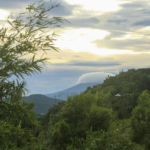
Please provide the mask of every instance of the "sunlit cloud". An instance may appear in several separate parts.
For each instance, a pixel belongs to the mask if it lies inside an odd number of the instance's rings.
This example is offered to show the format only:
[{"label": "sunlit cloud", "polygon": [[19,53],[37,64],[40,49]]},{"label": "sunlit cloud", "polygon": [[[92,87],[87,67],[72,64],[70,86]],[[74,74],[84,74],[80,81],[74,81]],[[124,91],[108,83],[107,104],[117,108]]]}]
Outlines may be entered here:
[{"label": "sunlit cloud", "polygon": [[140,39],[144,38],[144,35],[134,34],[125,34],[127,35],[122,35],[124,36],[120,37],[111,38],[111,40],[119,40],[117,41],[121,40],[125,40],[132,39],[130,40],[135,39]]},{"label": "sunlit cloud", "polygon": [[[50,51],[42,57],[48,57],[50,62],[42,74],[36,76],[26,80],[32,93],[49,93],[71,87],[77,83],[86,82],[96,82],[101,80],[100,75],[103,81],[107,77],[107,73],[117,74],[121,70],[127,70],[131,68],[140,68],[149,67],[150,61],[150,21],[149,0],[91,0],[55,0],[60,2],[60,7],[59,7],[51,12],[51,16],[62,16],[72,24],[66,23],[62,25],[63,29],[55,29],[55,33],[61,36],[56,37],[57,41],[53,44],[60,49],[59,53],[55,51]],[[5,24],[5,20],[11,11],[16,14],[21,12],[26,5],[31,3],[37,0],[15,0],[10,2],[4,1],[2,2],[0,12],[0,19],[1,20],[0,28]],[[43,53],[40,51],[36,57],[40,59]],[[49,0],[45,0],[43,1],[49,2]],[[49,31],[47,34],[51,34]]]},{"label": "sunlit cloud", "polygon": [[112,49],[102,48],[98,48],[96,47],[90,52],[98,55],[106,56],[107,55],[112,55],[125,54],[138,54],[130,50],[118,50]]},{"label": "sunlit cloud", "polygon": [[1,9],[0,10],[0,20],[6,20],[10,13],[8,11]]},{"label": "sunlit cloud", "polygon": [[77,82],[77,84],[82,83],[90,83],[91,82],[92,83],[97,82],[101,83],[107,78],[105,77],[111,76],[115,76],[111,73],[97,72],[90,72],[92,73],[88,73],[81,75],[83,76],[80,76]]},{"label": "sunlit cloud", "polygon": [[118,50],[105,48],[101,47],[103,48],[97,47],[97,45],[92,41],[98,40],[96,39],[100,40],[104,39],[108,34],[109,36],[109,32],[103,30],[93,29],[79,28],[81,29],[76,29],[68,30],[59,36],[61,37],[54,43],[59,47],[64,50],[68,49],[74,52],[88,52],[99,55],[106,55],[123,54],[132,54],[136,53],[130,50]]},{"label": "sunlit cloud", "polygon": [[128,1],[113,0],[91,0],[93,1],[89,0],[91,1],[83,0],[64,0],[68,3],[74,5],[81,5],[83,9],[87,10],[100,11],[105,12],[112,11],[116,11],[120,9],[121,7],[119,5],[127,2]]},{"label": "sunlit cloud", "polygon": [[97,45],[91,42],[94,41],[97,39],[103,39],[107,34],[108,36],[109,32],[101,30],[93,29],[89,29],[81,28],[79,29],[74,29],[66,31],[66,32],[59,36],[61,37],[54,43],[57,45],[62,49],[67,49],[71,50],[75,52],[93,52],[97,50],[95,49],[99,49],[94,45]]}]

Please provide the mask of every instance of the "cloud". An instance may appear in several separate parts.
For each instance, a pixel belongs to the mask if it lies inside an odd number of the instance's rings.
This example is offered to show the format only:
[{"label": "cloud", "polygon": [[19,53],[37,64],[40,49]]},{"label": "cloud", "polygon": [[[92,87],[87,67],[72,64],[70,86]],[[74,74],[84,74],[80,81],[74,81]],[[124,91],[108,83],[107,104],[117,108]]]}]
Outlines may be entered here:
[{"label": "cloud", "polygon": [[[100,40],[95,40],[94,42],[97,46],[97,47],[101,48],[116,49],[121,50],[119,51],[126,50],[131,50],[136,52],[140,52],[144,51],[142,52],[146,51],[145,52],[150,50],[150,41],[149,36],[148,36],[144,38],[142,37],[139,39],[129,39],[131,38],[122,40],[117,40],[113,39],[115,40],[110,39],[107,41],[106,39]],[[113,38],[112,36],[111,38]],[[119,39],[119,36],[118,38]],[[120,38],[121,39],[121,36]]]},{"label": "cloud", "polygon": [[0,8],[7,9],[12,9],[10,10],[14,9],[18,9],[25,6],[25,5],[34,3],[35,2],[37,1],[35,0],[12,0],[14,1],[10,0],[4,1],[5,0],[0,0]]},{"label": "cloud", "polygon": [[127,22],[127,20],[125,19],[111,19],[107,21],[110,23],[112,23],[119,24]]},{"label": "cloud", "polygon": [[[110,74],[116,74],[123,69],[124,70],[131,68],[139,68],[150,67],[150,53],[131,55],[127,54],[121,55],[118,54],[106,56],[96,55],[92,54],[94,51],[93,44],[97,49],[98,51],[111,53],[114,50],[120,51],[129,50],[135,52],[149,52],[150,48],[150,28],[145,28],[150,25],[150,8],[149,1],[141,0],[129,0],[130,3],[127,4],[117,5],[121,8],[116,11],[106,12],[101,13],[100,11],[90,10],[85,10],[81,5],[71,4],[72,0],[68,0],[66,1],[62,0],[60,7],[56,8],[52,10],[51,15],[65,16],[66,19],[72,23],[65,25],[65,31],[59,30],[58,34],[65,33],[60,39],[61,43],[55,44],[62,50],[58,53],[50,51],[50,54],[48,51],[47,57],[51,57],[50,62],[54,63],[48,66],[46,70],[41,74],[25,78],[27,79],[28,87],[32,93],[41,93],[43,94],[55,92],[61,90],[63,90],[72,86],[77,82],[93,82],[102,81]],[[0,8],[9,10],[14,11],[22,12],[22,8],[25,8],[25,6],[32,3],[37,0],[11,0],[3,1],[5,0],[0,0],[1,3]],[[102,30],[108,33],[103,34]],[[97,5],[98,10],[100,5]],[[84,52],[80,53],[82,49]],[[103,50],[100,48],[106,48]],[[74,52],[71,52],[73,48]],[[76,3],[76,0],[73,1]],[[97,3],[100,1],[96,1]],[[4,21],[0,21],[4,23]],[[86,52],[88,49],[88,53]]]},{"label": "cloud", "polygon": [[90,67],[104,67],[117,66],[121,65],[121,62],[109,61],[71,61],[67,63],[56,63],[53,65],[58,66],[82,66],[85,67],[83,66]]},{"label": "cloud", "polygon": [[135,26],[150,26],[150,20],[146,19],[148,20],[145,20],[134,23]]},{"label": "cloud", "polygon": [[[141,7],[143,8],[143,7],[145,7],[146,4],[145,3],[149,2],[147,0],[141,0],[141,1],[139,0],[139,1],[133,1],[129,3],[126,3],[121,5],[122,8],[128,8],[128,9],[141,9]],[[146,2],[144,3],[144,2]]]},{"label": "cloud", "polygon": [[120,6],[119,5],[123,3],[127,3],[122,1],[113,0],[109,1],[111,0],[104,0],[106,1],[102,0],[94,0],[90,1],[84,0],[64,0],[70,4],[77,4],[83,7],[82,8],[82,9],[89,10],[104,12],[112,11],[116,11],[120,9]]},{"label": "cloud", "polygon": [[97,82],[101,83],[107,78],[105,77],[111,76],[115,76],[111,73],[97,72],[93,72],[89,73],[83,74],[81,77],[80,76],[77,82],[77,84],[82,83],[93,83]]},{"label": "cloud", "polygon": [[97,26],[100,22],[100,20],[99,20],[95,17],[87,17],[85,18],[74,18],[66,19],[72,24],[66,24],[66,26],[75,27],[84,27],[84,28],[88,27],[92,28],[97,27]]},{"label": "cloud", "polygon": [[[45,6],[48,7],[53,5],[60,4],[58,7],[56,7],[50,11],[50,15],[59,16],[67,16],[72,15],[73,10],[75,6],[74,5],[70,5],[68,4],[64,1],[57,0],[53,1],[52,2],[48,1],[45,0],[44,3],[45,1]],[[34,3],[38,5],[38,1],[36,0],[25,0],[27,1],[21,0],[12,0],[14,1],[10,0],[4,1],[0,0],[1,6],[0,4],[0,8],[9,10],[14,11],[16,10],[14,9],[20,9],[20,12],[22,8],[23,9],[25,10],[25,7],[30,4],[33,4]]]},{"label": "cloud", "polygon": [[[44,94],[51,93],[63,90],[73,86],[78,82],[78,83],[85,82],[100,82],[104,80],[108,75],[108,74],[112,74],[115,75],[119,73],[119,71],[123,70],[125,71],[129,69],[138,68],[150,67],[150,54],[127,55],[103,56],[97,56],[93,54],[85,53],[72,53],[74,52],[64,53],[63,52],[57,53],[56,52],[51,55],[53,59],[52,58],[51,62],[55,61],[55,62],[57,62],[58,56],[62,55],[62,59],[60,60],[64,65],[64,61],[68,61],[69,64],[72,59],[73,59],[74,54],[81,56],[77,58],[76,59],[80,62],[85,62],[89,60],[94,63],[96,62],[95,60],[106,63],[107,62],[111,63],[116,62],[121,63],[121,65],[107,66],[108,67],[104,66],[99,67],[95,66],[70,66],[60,65],[56,65],[50,64],[47,66],[47,70],[43,70],[41,74],[37,74],[30,77],[25,78],[27,82],[28,87],[27,88],[32,92],[29,94],[38,93]],[[56,57],[56,61],[55,60],[55,56]]]},{"label": "cloud", "polygon": [[64,1],[62,0],[63,1],[58,0],[53,2],[52,0],[52,3],[48,2],[46,2],[46,6],[50,6],[49,5],[51,6],[54,2],[54,6],[56,4],[61,4],[59,6],[51,10],[50,14],[52,15],[59,16],[71,16],[73,14],[73,10],[78,6],[74,5],[70,5]]},{"label": "cloud", "polygon": [[0,25],[3,26],[7,24],[7,21],[5,20],[0,20]]},{"label": "cloud", "polygon": [[42,70],[44,71],[40,74],[36,74],[31,76],[26,76],[25,79],[27,82],[27,87],[30,91],[29,95],[30,94],[44,94],[51,93],[63,90],[75,85],[76,80],[83,74],[88,72],[88,70],[83,70],[77,69],[79,70],[74,70],[70,68],[66,69],[62,67],[54,67],[56,68],[51,67],[51,68],[47,70]]},{"label": "cloud", "polygon": [[140,0],[141,1],[130,1],[130,3],[121,5],[122,10],[121,8],[118,12],[105,13],[97,18],[100,20],[99,26],[97,28],[108,31],[111,34],[107,35],[104,39],[98,39],[92,42],[99,48],[103,48],[108,49],[111,51],[112,49],[121,51],[125,50],[129,50],[135,52],[148,52],[150,51],[149,46],[150,48],[150,36],[149,38],[150,29],[143,30],[145,26],[146,27],[150,26],[150,21],[149,8],[150,6],[148,1],[144,1],[144,2]]},{"label": "cloud", "polygon": [[[102,50],[104,54],[109,54],[120,53],[115,50],[117,50],[123,53],[145,52],[150,50],[149,48],[150,46],[150,39],[149,37],[150,29],[146,31],[142,31],[141,29],[150,25],[149,7],[149,3],[150,2],[141,0],[137,1],[133,1],[128,2],[130,3],[118,5],[122,8],[117,11],[113,12],[106,12],[100,15],[95,11],[89,11],[82,10],[80,5],[73,6],[74,6],[73,14],[68,17],[68,21],[72,22],[69,25],[68,23],[63,26],[67,27],[71,27],[74,30],[79,28],[86,29],[84,28],[91,29],[92,33],[95,30],[100,31],[107,31],[109,34],[103,39],[98,38],[100,37],[96,37],[97,39],[89,41],[90,40],[82,42],[85,38],[90,37],[91,37],[91,33],[85,36],[79,36],[74,38],[76,39],[73,39],[74,33],[68,34],[67,33],[65,37],[63,36],[57,44],[64,48],[65,49],[69,49],[75,51],[90,51],[96,54],[102,54]],[[65,42],[66,37],[70,37],[68,42],[68,38]],[[101,33],[96,33],[98,34],[93,34],[96,35],[101,35]],[[80,32],[76,30],[75,33],[79,33]],[[87,30],[86,33],[90,33]],[[80,15],[77,13],[80,12]]]}]

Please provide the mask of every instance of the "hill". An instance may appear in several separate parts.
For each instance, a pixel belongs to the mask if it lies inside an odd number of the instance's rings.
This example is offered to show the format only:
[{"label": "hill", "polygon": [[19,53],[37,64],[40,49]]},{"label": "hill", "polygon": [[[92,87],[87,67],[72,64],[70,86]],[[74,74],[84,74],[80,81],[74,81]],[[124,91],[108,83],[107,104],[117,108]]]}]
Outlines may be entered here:
[{"label": "hill", "polygon": [[[135,69],[131,69],[126,72],[122,71],[117,75],[113,77],[107,77],[103,84],[96,85],[93,87],[89,87],[86,91],[81,93],[81,94],[70,97],[65,101],[51,108],[48,112],[44,117],[43,126],[49,128],[49,124],[51,124],[51,138],[54,141],[53,148],[57,150],[62,149],[66,149],[66,147],[70,149],[90,149],[95,150],[99,149],[106,150],[106,149],[113,150],[150,150],[150,143],[149,139],[150,131],[149,129],[150,121],[150,69],[148,68],[136,70]],[[78,142],[82,140],[82,142]]]},{"label": "hill", "polygon": [[92,88],[87,89],[86,92],[88,91],[92,91],[90,92],[94,93],[99,90],[102,89],[108,92],[109,92],[113,95],[120,94],[122,95],[127,94],[139,94],[145,90],[150,90],[150,68],[142,68],[140,69],[131,69],[125,72],[123,71],[121,71],[118,75],[114,76],[110,76],[105,79],[103,84],[99,85],[97,85]]},{"label": "hill", "polygon": [[50,108],[55,105],[63,101],[56,99],[47,97],[44,95],[38,94],[35,94],[28,96],[24,98],[24,100],[30,102],[34,102],[35,106],[34,108],[35,112],[40,113],[38,114],[43,114],[47,113]]},{"label": "hill", "polygon": [[110,94],[110,98],[107,103],[106,105],[110,105],[110,106],[113,110],[117,112],[119,118],[127,118],[131,116],[131,113],[133,109],[137,104],[137,100],[144,90],[149,90],[150,92],[150,68],[144,68],[140,69],[131,69],[125,72],[123,71],[121,71],[118,75],[109,77],[105,80],[103,84],[94,86],[93,88],[89,88],[84,92],[87,93],[95,94],[100,91],[106,94],[108,93]]},{"label": "hill", "polygon": [[94,85],[101,84],[99,83],[81,83],[79,84],[78,84],[72,87],[65,90],[54,93],[48,94],[46,94],[47,97],[56,98],[64,100],[68,100],[67,99],[68,96],[72,96],[77,94],[81,94],[80,93],[85,91],[88,87],[92,87]]}]

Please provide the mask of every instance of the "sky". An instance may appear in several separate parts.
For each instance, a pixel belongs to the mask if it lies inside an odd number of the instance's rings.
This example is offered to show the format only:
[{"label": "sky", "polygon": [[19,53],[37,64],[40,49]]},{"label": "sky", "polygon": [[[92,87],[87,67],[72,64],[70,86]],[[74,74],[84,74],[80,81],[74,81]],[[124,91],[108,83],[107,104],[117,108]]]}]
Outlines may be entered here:
[{"label": "sky", "polygon": [[[54,16],[59,16],[66,19],[71,23],[66,23],[61,26],[64,28],[54,29],[59,36],[55,42],[55,46],[59,48],[59,52],[53,51],[48,52],[47,57],[49,57],[51,63],[47,65],[41,74],[36,74],[26,78],[27,82],[27,87],[30,91],[31,94],[46,94],[55,92],[66,89],[79,83],[98,82],[103,82],[104,78],[110,75],[117,75],[121,70],[125,71],[129,69],[146,68],[150,66],[150,4],[149,0],[87,0],[60,0],[52,1],[56,3],[59,2],[60,6],[52,10],[51,15]],[[0,8],[0,27],[4,24],[5,20],[9,13],[21,13],[27,5],[38,1],[32,0],[6,0],[8,1],[0,0],[1,3]],[[48,4],[49,1],[44,0]]]}]

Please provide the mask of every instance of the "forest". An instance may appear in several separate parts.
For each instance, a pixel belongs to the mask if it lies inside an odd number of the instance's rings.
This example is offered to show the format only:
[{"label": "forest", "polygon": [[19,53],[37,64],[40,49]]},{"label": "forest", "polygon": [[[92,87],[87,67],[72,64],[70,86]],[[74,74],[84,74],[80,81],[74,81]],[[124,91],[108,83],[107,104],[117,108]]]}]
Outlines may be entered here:
[{"label": "forest", "polygon": [[[117,76],[109,76],[105,79],[104,83],[87,88],[87,90],[81,94],[70,97],[65,101],[60,102],[48,110],[48,113],[42,116],[37,115],[34,109],[34,103],[29,103],[22,100],[27,90],[24,77],[41,71],[43,68],[41,64],[46,64],[49,58],[43,57],[37,57],[38,52],[40,51],[44,52],[48,50],[57,50],[53,43],[56,37],[55,32],[50,35],[46,35],[47,29],[50,25],[59,27],[62,23],[66,21],[65,19],[58,17],[49,18],[47,14],[52,9],[58,5],[45,9],[45,4],[41,2],[39,5],[33,4],[27,6],[26,13],[22,13],[15,19],[9,19],[7,20],[11,28],[4,27],[0,29],[0,101],[0,150],[150,150],[150,132],[149,128],[150,124],[150,68],[132,69],[125,71],[121,71]],[[16,76],[13,80],[9,80],[12,76]]]}]

